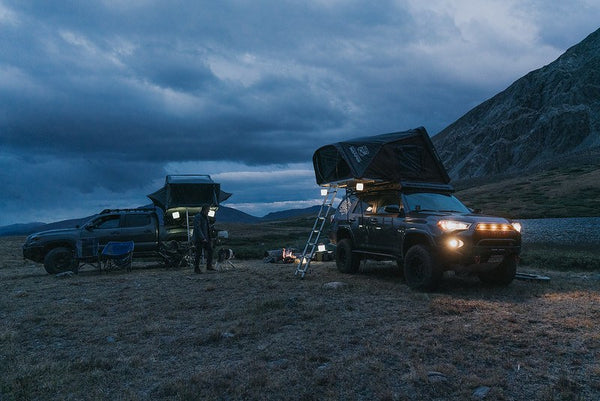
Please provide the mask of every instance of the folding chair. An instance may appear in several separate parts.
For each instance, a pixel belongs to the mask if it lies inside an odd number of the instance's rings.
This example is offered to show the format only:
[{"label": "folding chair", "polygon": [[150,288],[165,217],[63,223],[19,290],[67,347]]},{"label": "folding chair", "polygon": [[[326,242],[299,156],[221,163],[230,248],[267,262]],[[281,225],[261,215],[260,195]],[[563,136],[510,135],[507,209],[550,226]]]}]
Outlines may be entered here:
[{"label": "folding chair", "polygon": [[98,239],[94,237],[84,238],[78,239],[76,244],[77,260],[78,264],[77,267],[77,271],[82,267],[87,264],[88,264],[98,269],[101,269],[101,265],[99,255],[99,246]]},{"label": "folding chair", "polygon": [[134,247],[134,241],[129,241],[127,242],[108,242],[102,252],[100,258],[104,269],[108,271],[114,268],[126,268],[128,272],[131,271],[132,258]]}]

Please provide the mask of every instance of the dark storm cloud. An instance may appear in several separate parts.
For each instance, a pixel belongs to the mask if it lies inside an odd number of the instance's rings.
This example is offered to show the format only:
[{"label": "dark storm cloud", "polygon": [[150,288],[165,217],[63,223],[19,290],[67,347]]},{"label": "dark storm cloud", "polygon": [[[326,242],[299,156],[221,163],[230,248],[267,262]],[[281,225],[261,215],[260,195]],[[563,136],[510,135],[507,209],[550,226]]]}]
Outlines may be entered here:
[{"label": "dark storm cloud", "polygon": [[[41,216],[53,210],[95,208],[116,198],[134,205],[148,201],[144,196],[161,185],[165,175],[191,162],[192,172],[218,175],[240,193],[235,202],[247,205],[290,201],[307,202],[312,199],[310,161],[316,147],[344,138],[396,131],[423,125],[434,135],[478,103],[495,94],[523,74],[547,63],[595,29],[598,7],[584,0],[549,9],[544,1],[387,1],[375,2],[331,0],[297,1],[211,2],[134,0],[60,1],[0,0],[0,163],[4,169],[2,180],[9,190],[0,197],[0,225],[20,220],[17,212],[27,204]],[[260,190],[265,175],[275,190],[268,194]],[[35,201],[25,195],[32,186],[38,189]],[[247,178],[243,182],[227,175],[227,170]],[[286,172],[287,164],[297,163],[294,171]]]}]

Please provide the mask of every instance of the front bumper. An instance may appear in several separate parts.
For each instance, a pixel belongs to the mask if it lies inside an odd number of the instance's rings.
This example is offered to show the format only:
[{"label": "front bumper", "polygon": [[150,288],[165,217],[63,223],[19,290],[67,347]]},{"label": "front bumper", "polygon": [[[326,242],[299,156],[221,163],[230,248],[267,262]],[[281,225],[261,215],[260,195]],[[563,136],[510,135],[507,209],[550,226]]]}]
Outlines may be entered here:
[{"label": "front bumper", "polygon": [[[441,263],[449,268],[456,270],[483,271],[495,268],[507,258],[514,258],[518,261],[521,250],[521,237],[519,233],[514,231],[510,232],[490,234],[491,233],[480,233],[472,231],[464,231],[462,232],[445,234],[440,239],[439,246]],[[461,247],[453,249],[447,245],[452,239],[456,239],[463,243]]]}]

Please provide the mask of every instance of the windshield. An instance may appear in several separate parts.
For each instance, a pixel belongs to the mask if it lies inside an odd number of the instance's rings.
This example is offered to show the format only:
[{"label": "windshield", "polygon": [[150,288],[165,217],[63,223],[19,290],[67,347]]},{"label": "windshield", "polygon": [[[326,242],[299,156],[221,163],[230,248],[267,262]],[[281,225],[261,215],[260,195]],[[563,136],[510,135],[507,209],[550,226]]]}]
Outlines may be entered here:
[{"label": "windshield", "polygon": [[470,213],[469,209],[456,198],[452,195],[448,194],[432,193],[411,193],[409,194],[405,194],[405,207],[407,207],[409,211],[426,211],[449,212]]}]

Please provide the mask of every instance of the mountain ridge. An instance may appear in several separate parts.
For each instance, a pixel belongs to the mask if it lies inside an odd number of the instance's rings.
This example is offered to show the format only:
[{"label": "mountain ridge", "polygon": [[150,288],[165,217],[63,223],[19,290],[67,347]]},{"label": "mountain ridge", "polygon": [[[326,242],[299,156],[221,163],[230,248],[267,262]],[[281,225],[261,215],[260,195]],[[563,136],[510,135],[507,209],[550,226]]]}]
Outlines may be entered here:
[{"label": "mountain ridge", "polygon": [[[248,214],[237,209],[225,206],[220,206],[216,215],[217,223],[245,223],[249,224],[263,222],[281,220],[303,216],[316,215],[320,207],[319,204],[311,207],[299,209],[292,209],[270,213],[262,217],[258,217]],[[68,228],[72,228],[82,224],[89,220],[92,216],[88,216],[83,218],[65,220],[49,223],[35,222],[14,224],[0,227],[0,236],[11,236],[28,235],[37,232],[55,229]]]},{"label": "mountain ridge", "polygon": [[576,164],[580,155],[584,155],[587,162],[600,161],[600,29],[587,36],[584,40],[570,48],[553,62],[518,79],[506,89],[472,109],[432,138],[434,144],[453,181],[524,171],[550,163],[561,158],[566,158]]}]

